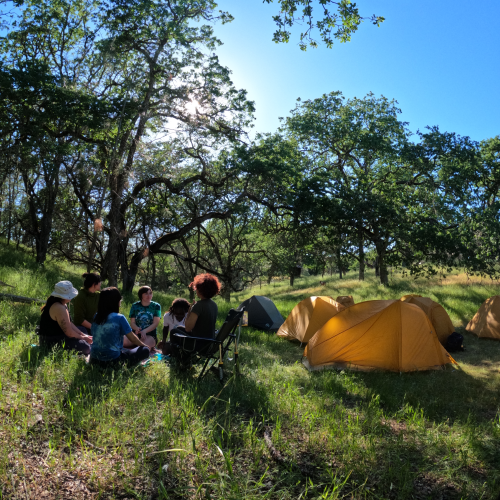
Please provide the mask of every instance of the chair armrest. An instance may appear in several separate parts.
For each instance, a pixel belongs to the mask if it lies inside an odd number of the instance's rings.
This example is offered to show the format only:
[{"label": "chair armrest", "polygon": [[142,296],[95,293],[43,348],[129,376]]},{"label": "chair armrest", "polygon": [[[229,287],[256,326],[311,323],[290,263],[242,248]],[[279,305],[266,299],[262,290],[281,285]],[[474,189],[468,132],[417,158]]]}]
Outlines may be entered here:
[{"label": "chair armrest", "polygon": [[192,336],[175,333],[172,335],[181,339],[188,339],[204,341],[212,342],[221,343],[221,341],[215,339],[207,338],[194,337]]}]

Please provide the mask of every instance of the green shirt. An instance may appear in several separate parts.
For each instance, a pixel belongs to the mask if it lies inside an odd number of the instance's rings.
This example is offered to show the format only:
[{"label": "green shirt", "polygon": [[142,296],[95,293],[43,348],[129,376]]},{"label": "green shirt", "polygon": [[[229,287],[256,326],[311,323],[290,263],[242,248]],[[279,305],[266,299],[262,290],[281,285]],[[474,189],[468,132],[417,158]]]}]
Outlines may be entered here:
[{"label": "green shirt", "polygon": [[92,293],[82,287],[77,296],[72,300],[74,316],[74,324],[77,326],[81,326],[84,320],[92,323],[94,317],[97,311],[100,292],[96,292]]}]

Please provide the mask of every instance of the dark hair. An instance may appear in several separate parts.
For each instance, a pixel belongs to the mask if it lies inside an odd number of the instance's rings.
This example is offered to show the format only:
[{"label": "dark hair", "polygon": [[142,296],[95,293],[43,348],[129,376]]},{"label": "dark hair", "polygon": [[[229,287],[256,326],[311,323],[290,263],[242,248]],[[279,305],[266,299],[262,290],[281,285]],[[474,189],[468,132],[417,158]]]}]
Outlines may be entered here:
[{"label": "dark hair", "polygon": [[84,288],[88,290],[88,289],[94,285],[99,283],[102,281],[100,275],[96,273],[85,273],[81,276],[84,278],[84,285],[83,283]]},{"label": "dark hair", "polygon": [[53,295],[49,296],[46,302],[41,308],[42,313],[46,311],[48,312],[53,304],[58,303],[62,303],[63,298],[52,296]]},{"label": "dark hair", "polygon": [[217,277],[207,273],[196,276],[193,281],[189,286],[190,288],[197,289],[201,294],[205,298],[211,298],[219,293],[221,288],[220,282],[218,281]]},{"label": "dark hair", "polygon": [[141,286],[143,287],[139,288],[138,293],[139,299],[142,300],[142,296],[143,294],[148,292],[148,291],[152,290],[151,287],[147,286]]},{"label": "dark hair", "polygon": [[122,297],[119,291],[116,287],[108,287],[101,291],[99,297],[97,312],[95,317],[93,321],[100,325],[104,324],[111,313],[119,313],[120,301]]},{"label": "dark hair", "polygon": [[176,298],[172,303],[169,309],[169,313],[175,317],[178,321],[182,321],[189,309],[190,305],[186,299],[182,298]]}]

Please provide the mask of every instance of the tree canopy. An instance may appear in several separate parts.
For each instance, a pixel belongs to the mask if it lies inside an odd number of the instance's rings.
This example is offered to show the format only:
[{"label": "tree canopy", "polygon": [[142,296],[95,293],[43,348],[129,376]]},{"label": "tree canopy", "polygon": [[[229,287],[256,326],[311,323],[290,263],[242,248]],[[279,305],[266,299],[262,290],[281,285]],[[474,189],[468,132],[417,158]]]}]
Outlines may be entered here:
[{"label": "tree canopy", "polygon": [[[388,284],[390,267],[419,277],[456,266],[492,277],[499,275],[500,139],[496,137],[479,142],[434,127],[415,132],[401,119],[398,102],[379,95],[347,99],[337,90],[311,100],[299,100],[276,132],[249,137],[255,106],[232,82],[230,69],[222,65],[217,56],[218,39],[213,35],[213,22],[230,22],[230,14],[217,11],[214,1],[174,0],[167,2],[62,0],[58,2],[31,0],[16,3],[15,16],[3,18],[10,31],[0,42],[0,179],[0,235],[32,248],[40,265],[50,256],[69,260],[100,272],[109,283],[130,290],[143,279],[172,290],[185,287],[199,271],[210,272],[222,279],[224,298],[257,280],[287,277],[292,285],[299,269],[315,274],[336,270],[341,277],[348,268],[356,268],[362,281],[367,266],[375,268],[382,284]],[[313,43],[313,29],[317,29],[326,44],[348,40],[362,20],[354,3],[281,1],[276,41],[289,41],[289,29],[298,20],[309,20],[300,44]],[[312,24],[313,8],[326,16],[322,23]]]}]

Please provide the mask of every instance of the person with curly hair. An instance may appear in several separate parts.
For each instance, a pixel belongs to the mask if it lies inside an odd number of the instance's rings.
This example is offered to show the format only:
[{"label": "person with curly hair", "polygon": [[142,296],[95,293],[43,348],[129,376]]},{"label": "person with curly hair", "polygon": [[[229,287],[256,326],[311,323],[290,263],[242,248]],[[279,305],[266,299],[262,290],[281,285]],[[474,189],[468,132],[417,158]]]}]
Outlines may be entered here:
[{"label": "person with curly hair", "polygon": [[[210,274],[202,274],[195,277],[193,281],[189,286],[194,289],[197,295],[200,300],[192,304],[184,321],[185,329],[179,329],[175,328],[171,332],[171,342],[175,344],[179,344],[178,340],[172,334],[177,333],[190,336],[211,339],[215,338],[215,327],[218,311],[217,304],[211,299],[220,292],[221,287],[220,283],[216,277]],[[196,348],[198,351],[211,344],[201,341],[197,341]]]}]

